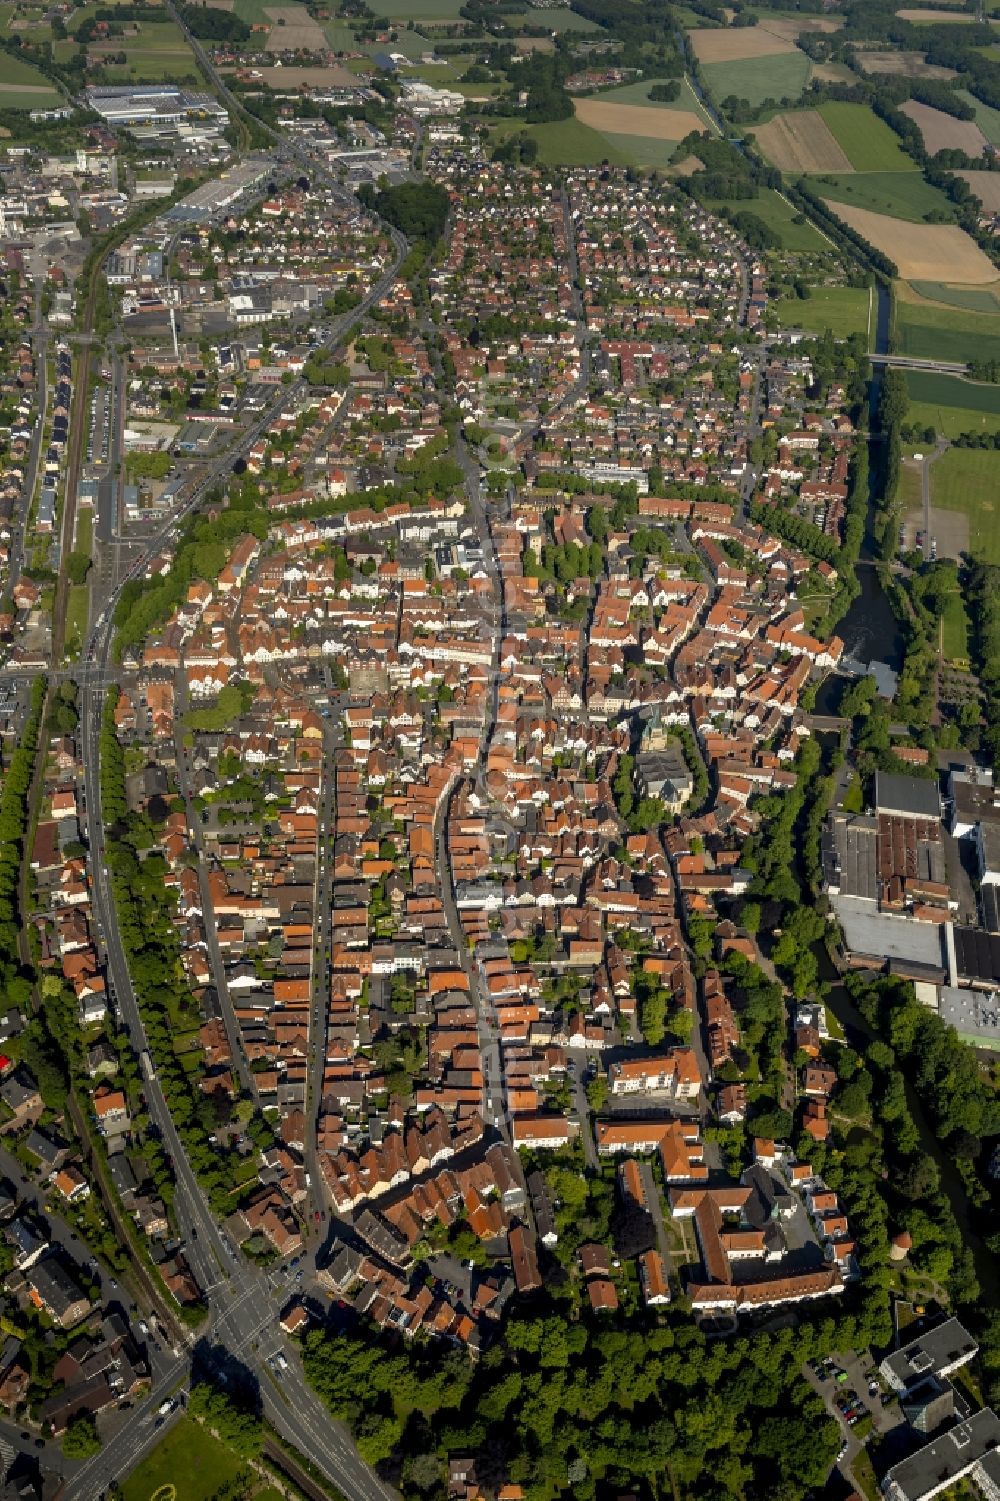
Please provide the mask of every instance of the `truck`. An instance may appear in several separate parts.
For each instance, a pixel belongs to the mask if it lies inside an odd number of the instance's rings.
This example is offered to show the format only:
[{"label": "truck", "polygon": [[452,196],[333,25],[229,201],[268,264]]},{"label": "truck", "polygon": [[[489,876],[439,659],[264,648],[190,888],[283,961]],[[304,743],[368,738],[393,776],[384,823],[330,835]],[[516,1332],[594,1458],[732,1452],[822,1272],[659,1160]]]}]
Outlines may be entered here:
[{"label": "truck", "polygon": [[148,1080],[154,1079],[154,1071],[151,1056],[148,1050],[143,1050],[140,1056],[140,1064],[144,1077]]}]

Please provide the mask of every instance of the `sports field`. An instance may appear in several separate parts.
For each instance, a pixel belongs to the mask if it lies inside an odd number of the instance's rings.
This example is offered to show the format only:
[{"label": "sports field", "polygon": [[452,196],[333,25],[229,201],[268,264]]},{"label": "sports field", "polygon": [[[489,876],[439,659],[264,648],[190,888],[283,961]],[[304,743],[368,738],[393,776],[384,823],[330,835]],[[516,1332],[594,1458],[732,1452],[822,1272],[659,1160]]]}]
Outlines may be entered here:
[{"label": "sports field", "polygon": [[951,205],[945,195],[926,181],[920,172],[907,171],[839,174],[824,174],[810,184],[825,198],[875,212],[914,222],[922,222],[928,213],[937,210],[953,217]]},{"label": "sports field", "polygon": [[794,221],[803,216],[774,189],[764,188],[755,199],[713,200],[707,205],[712,208],[726,208],[735,213],[745,211],[754,214],[779,238],[782,248],[789,252],[820,253],[830,246],[807,219],[800,223]]},{"label": "sports field", "polygon": [[720,103],[730,96],[747,100],[754,108],[767,100],[796,102],[801,96],[810,74],[810,62],[803,52],[797,50],[747,59],[702,64],[701,71],[705,84],[716,102]]},{"label": "sports field", "polygon": [[854,332],[867,333],[869,329],[870,309],[870,295],[868,289],[838,286],[813,288],[811,296],[805,300],[791,297],[778,300],[776,307],[782,326],[788,328],[801,328],[813,333],[823,333],[828,329],[838,338],[847,338]]},{"label": "sports field", "polygon": [[921,426],[933,426],[940,435],[953,439],[967,432],[1000,432],[1000,387],[971,383],[960,378],[925,371],[907,371],[907,386],[911,398],[906,421]]},{"label": "sports field", "polygon": [[185,1416],[178,1421],[138,1468],[121,1483],[122,1501],[148,1501],[162,1488],[164,1495],[173,1492],[173,1501],[210,1501],[235,1480],[242,1468],[238,1456],[214,1439],[200,1424]]},{"label": "sports field", "polygon": [[[979,307],[946,306],[920,298],[916,290],[897,282],[894,288],[894,317],[895,347],[898,353],[924,358],[934,358],[948,362],[967,362],[971,359],[1000,359],[1000,310],[996,305]],[[983,288],[981,295],[992,302],[992,293]]]},{"label": "sports field", "polygon": [[854,170],[861,172],[880,172],[917,171],[917,165],[903,150],[896,134],[865,105],[838,101],[827,101],[819,106],[819,113],[842,148]]},{"label": "sports field", "polygon": [[968,519],[969,549],[973,556],[992,563],[1000,563],[1000,455],[996,450],[949,448],[931,467],[931,492],[934,507],[963,513]]}]

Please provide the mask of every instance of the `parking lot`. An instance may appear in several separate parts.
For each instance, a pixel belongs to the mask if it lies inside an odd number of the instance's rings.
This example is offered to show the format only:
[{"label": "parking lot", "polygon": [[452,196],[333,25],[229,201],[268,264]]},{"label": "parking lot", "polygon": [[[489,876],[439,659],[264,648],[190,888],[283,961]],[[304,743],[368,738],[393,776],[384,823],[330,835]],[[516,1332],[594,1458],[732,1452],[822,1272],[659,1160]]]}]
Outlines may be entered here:
[{"label": "parking lot", "polygon": [[902,1422],[898,1402],[889,1402],[890,1391],[879,1376],[874,1361],[867,1351],[862,1356],[852,1351],[842,1354],[836,1353],[823,1361],[810,1362],[804,1369],[806,1379],[823,1400],[828,1412],[839,1424],[843,1437],[839,1461],[846,1470],[867,1440],[869,1428],[863,1419],[871,1417],[871,1431],[883,1436]]}]

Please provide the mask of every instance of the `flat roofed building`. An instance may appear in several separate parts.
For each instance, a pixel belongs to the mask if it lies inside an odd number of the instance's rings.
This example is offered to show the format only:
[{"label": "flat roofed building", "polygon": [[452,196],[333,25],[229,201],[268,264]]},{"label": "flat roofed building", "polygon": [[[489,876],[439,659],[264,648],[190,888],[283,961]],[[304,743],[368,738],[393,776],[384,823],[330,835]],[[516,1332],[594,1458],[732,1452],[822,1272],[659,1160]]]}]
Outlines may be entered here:
[{"label": "flat roofed building", "polygon": [[971,1479],[991,1501],[1000,1494],[1000,1420],[992,1410],[984,1409],[943,1433],[888,1471],[882,1482],[882,1492],[887,1501],[927,1501],[965,1478]]},{"label": "flat roofed building", "polygon": [[876,772],[875,785],[875,813],[940,821],[941,815],[941,800],[936,782],[927,779],[881,772]]},{"label": "flat roofed building", "polygon": [[885,1357],[880,1368],[885,1379],[898,1391],[904,1390],[910,1383],[931,1373],[940,1376],[947,1376],[970,1361],[977,1354],[978,1344],[957,1318],[951,1318],[924,1332],[905,1346]]}]

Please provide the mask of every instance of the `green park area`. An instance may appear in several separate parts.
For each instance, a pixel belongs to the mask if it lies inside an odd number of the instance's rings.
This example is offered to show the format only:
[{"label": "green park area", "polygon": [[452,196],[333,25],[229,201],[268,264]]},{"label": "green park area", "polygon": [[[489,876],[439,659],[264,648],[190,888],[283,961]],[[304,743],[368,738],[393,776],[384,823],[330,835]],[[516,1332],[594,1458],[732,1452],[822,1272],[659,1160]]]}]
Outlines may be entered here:
[{"label": "green park area", "polygon": [[926,371],[907,371],[907,385],[910,399],[906,419],[908,424],[922,427],[933,426],[939,435],[953,439],[969,432],[995,433],[1000,430],[1000,386],[970,382],[957,377]]},{"label": "green park area", "polygon": [[855,333],[869,333],[871,298],[868,288],[838,286],[821,286],[812,288],[809,298],[785,297],[775,305],[783,328],[802,328],[808,332],[821,333],[828,329],[838,338],[846,338]]},{"label": "green park area", "polygon": [[931,469],[931,492],[933,507],[962,512],[968,519],[970,553],[975,557],[994,564],[1000,563],[1000,452],[991,449],[950,448],[936,460]]},{"label": "green park area", "polygon": [[233,1451],[212,1437],[202,1425],[184,1415],[169,1431],[157,1446],[121,1485],[122,1501],[195,1501],[213,1501],[240,1473],[244,1466]]},{"label": "green park area", "polygon": [[842,149],[856,172],[887,172],[918,171],[916,163],[904,153],[897,136],[867,105],[836,101],[826,101],[819,106],[819,113]]}]

